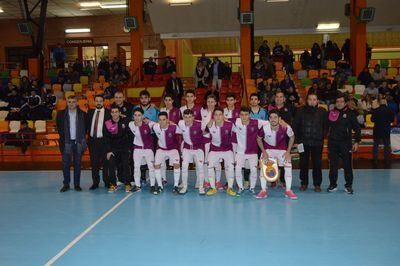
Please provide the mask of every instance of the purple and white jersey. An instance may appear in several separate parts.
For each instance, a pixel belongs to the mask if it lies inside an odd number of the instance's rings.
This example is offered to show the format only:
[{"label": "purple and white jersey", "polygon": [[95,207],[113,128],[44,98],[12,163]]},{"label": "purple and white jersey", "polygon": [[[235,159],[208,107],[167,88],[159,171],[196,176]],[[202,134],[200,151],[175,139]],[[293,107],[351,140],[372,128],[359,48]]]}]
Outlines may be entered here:
[{"label": "purple and white jersey", "polygon": [[193,122],[192,126],[187,126],[184,121],[185,120],[181,120],[180,122],[179,120],[178,126],[182,133],[184,144],[183,148],[190,149],[204,149],[204,139],[203,134],[204,128],[202,125],[201,121],[197,121],[197,120],[193,121]]},{"label": "purple and white jersey", "polygon": [[226,106],[226,108],[224,108],[224,117],[233,123],[235,122],[238,117],[239,119],[240,109],[241,108],[234,108],[233,110],[229,110]]},{"label": "purple and white jersey", "polygon": [[148,149],[152,149],[154,148],[152,132],[152,127],[153,127],[155,123],[151,121],[147,124],[143,122],[141,126],[136,126],[134,121],[129,122],[129,127],[131,131],[134,135],[134,139],[133,143],[135,148]]},{"label": "purple and white jersey", "polygon": [[218,152],[223,151],[232,151],[232,144],[234,141],[234,136],[233,129],[234,125],[230,122],[224,121],[222,126],[217,126],[215,121],[209,129],[207,126],[207,130],[210,134],[211,138],[210,151],[214,151]]},{"label": "purple and white jersey", "polygon": [[264,125],[260,131],[259,130],[258,136],[263,139],[264,147],[265,149],[282,150],[286,150],[287,148],[287,137],[291,137],[295,134],[294,133],[291,127],[287,126],[286,128],[279,125],[278,129],[277,131],[273,131],[269,122],[268,123]]},{"label": "purple and white jersey", "polygon": [[248,125],[243,125],[241,119],[237,118],[235,122],[235,126],[233,130],[236,134],[237,142],[237,148],[236,152],[239,154],[257,154],[258,152],[257,138],[259,130],[267,121],[252,119],[251,118]]},{"label": "purple and white jersey", "polygon": [[165,107],[160,109],[160,112],[167,112],[168,116],[168,119],[174,123],[177,125],[181,118],[180,109],[179,109],[175,107],[174,106],[171,110],[167,110]]},{"label": "purple and white jersey", "polygon": [[166,128],[165,129],[161,128],[159,123],[157,123],[153,126],[153,130],[156,135],[158,139],[158,147],[163,150],[169,150],[178,149],[179,145],[178,135],[182,134],[181,130],[179,129],[177,125],[171,125],[171,124]]},{"label": "purple and white jersey", "polygon": [[[193,111],[194,119],[197,120],[201,120],[201,107],[197,105],[194,105],[191,109]],[[187,105],[180,107],[181,116],[183,119],[183,112],[188,109],[190,109],[190,108],[187,107]]]}]

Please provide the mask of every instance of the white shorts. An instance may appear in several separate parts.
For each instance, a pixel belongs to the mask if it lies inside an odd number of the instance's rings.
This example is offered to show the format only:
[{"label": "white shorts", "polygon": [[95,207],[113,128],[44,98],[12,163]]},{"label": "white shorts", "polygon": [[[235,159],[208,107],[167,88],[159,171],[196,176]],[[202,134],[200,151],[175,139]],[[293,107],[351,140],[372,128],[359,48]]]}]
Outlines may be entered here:
[{"label": "white shorts", "polygon": [[188,164],[194,162],[197,164],[204,164],[204,151],[201,149],[192,150],[190,149],[185,149],[185,147],[182,151],[182,163],[186,163]]},{"label": "white shorts", "polygon": [[167,159],[169,159],[169,165],[172,166],[175,164],[180,164],[180,160],[179,153],[177,149],[169,150],[165,150],[159,149],[156,151],[155,158],[155,165],[160,165],[166,162]]},{"label": "white shorts", "polygon": [[287,163],[284,159],[284,155],[286,151],[287,150],[280,150],[270,149],[266,149],[266,151],[268,155],[268,157],[273,158],[275,158],[278,162],[278,166],[283,167],[292,167],[291,161],[290,159]]},{"label": "white shorts", "polygon": [[232,151],[210,151],[208,157],[208,162],[209,168],[213,168],[223,160],[224,160],[224,163],[226,169],[228,166],[232,166],[233,168],[234,162],[234,155]]},{"label": "white shorts", "polygon": [[257,168],[258,164],[258,155],[256,154],[236,154],[235,163],[236,161],[236,168],[240,169],[248,165],[246,163],[247,162],[250,169],[255,168]]},{"label": "white shorts", "polygon": [[154,154],[152,150],[150,149],[134,149],[133,154],[134,165],[139,165],[154,164]]}]

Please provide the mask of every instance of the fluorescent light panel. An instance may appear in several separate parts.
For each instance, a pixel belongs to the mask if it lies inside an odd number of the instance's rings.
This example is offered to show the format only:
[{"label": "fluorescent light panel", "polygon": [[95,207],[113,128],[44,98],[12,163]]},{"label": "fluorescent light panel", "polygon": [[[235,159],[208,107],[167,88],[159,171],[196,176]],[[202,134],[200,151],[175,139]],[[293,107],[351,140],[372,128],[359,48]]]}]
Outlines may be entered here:
[{"label": "fluorescent light panel", "polygon": [[92,30],[89,28],[73,28],[69,29],[65,29],[65,33],[88,33]]},{"label": "fluorescent light panel", "polygon": [[4,10],[0,8],[0,13],[4,13]]},{"label": "fluorescent light panel", "polygon": [[114,9],[123,8],[127,8],[127,5],[125,4],[102,4],[99,6],[103,9]]},{"label": "fluorescent light panel", "polygon": [[82,2],[78,4],[82,7],[100,7],[101,4],[98,2]]},{"label": "fluorescent light panel", "polygon": [[192,1],[182,0],[173,0],[169,2],[169,4],[171,7],[178,6],[188,6],[192,5]]},{"label": "fluorescent light panel", "polygon": [[317,30],[334,30],[339,28],[340,27],[340,23],[319,23],[317,26]]},{"label": "fluorescent light panel", "polygon": [[284,2],[289,2],[289,0],[266,0],[267,3],[271,3]]}]

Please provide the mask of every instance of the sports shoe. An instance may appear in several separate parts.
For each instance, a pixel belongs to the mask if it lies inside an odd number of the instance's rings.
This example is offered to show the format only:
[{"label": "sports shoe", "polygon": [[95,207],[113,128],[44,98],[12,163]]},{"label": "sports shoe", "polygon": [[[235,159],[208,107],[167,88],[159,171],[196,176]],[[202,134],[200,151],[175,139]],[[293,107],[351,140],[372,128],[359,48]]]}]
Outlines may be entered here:
[{"label": "sports shoe", "polygon": [[179,190],[179,194],[182,195],[186,194],[187,192],[187,188],[183,187]]},{"label": "sports shoe", "polygon": [[251,194],[256,194],[256,193],[254,188],[250,188],[249,191]]},{"label": "sports shoe", "polygon": [[215,188],[211,188],[207,191],[206,195],[208,196],[212,196],[216,194],[217,193],[217,189]]},{"label": "sports shoe", "polygon": [[244,181],[244,189],[247,190],[250,188],[250,182],[248,181]]},{"label": "sports shoe", "polygon": [[239,188],[237,192],[237,196],[239,196],[243,194],[244,190],[243,188]]},{"label": "sports shoe", "polygon": [[74,188],[75,191],[80,192],[82,191],[82,189],[79,185],[75,185]]},{"label": "sports shoe", "polygon": [[271,186],[270,184],[271,188],[276,188],[277,184],[277,182],[271,182]]},{"label": "sports shoe", "polygon": [[63,185],[63,186],[60,190],[60,192],[65,192],[69,190],[70,190],[70,186],[68,185]]},{"label": "sports shoe", "polygon": [[175,194],[178,194],[179,192],[179,188],[176,186],[174,187],[172,192]]},{"label": "sports shoe", "polygon": [[206,189],[210,188],[210,183],[208,182],[204,182],[204,188]]},{"label": "sports shoe", "polygon": [[217,182],[216,184],[216,188],[220,191],[225,189],[224,188],[222,184],[220,183],[222,182]]},{"label": "sports shoe", "polygon": [[108,190],[109,193],[114,193],[117,189],[118,188],[114,185],[110,185],[109,189]]},{"label": "sports shoe", "polygon": [[345,192],[348,194],[354,194],[354,189],[353,191],[352,187],[345,187]]},{"label": "sports shoe", "polygon": [[133,193],[140,192],[141,191],[141,187],[135,185],[135,186],[132,187],[131,192]]},{"label": "sports shoe", "polygon": [[126,193],[130,193],[132,189],[132,186],[130,184],[126,184],[128,185],[125,185],[125,191]]},{"label": "sports shoe", "polygon": [[327,192],[333,192],[337,190],[337,185],[333,186],[335,185],[331,185],[327,188]]},{"label": "sports shoe", "polygon": [[286,183],[282,182],[280,184],[282,189],[286,189]]},{"label": "sports shoe", "polygon": [[206,193],[204,188],[199,188],[199,194],[201,195],[205,195]]},{"label": "sports shoe", "polygon": [[237,194],[232,188],[228,188],[226,191],[226,193],[230,196],[237,196]]},{"label": "sports shoe", "polygon": [[150,189],[150,193],[156,195],[158,194],[158,192],[155,187],[156,186],[151,186]]},{"label": "sports shoe", "polygon": [[165,186],[166,186],[168,182],[167,182],[166,178],[165,180],[162,180],[162,185]]},{"label": "sports shoe", "polygon": [[285,197],[286,197],[292,200],[297,200],[297,197],[295,193],[291,190],[285,192]]},{"label": "sports shoe", "polygon": [[255,198],[260,199],[266,198],[268,195],[267,191],[261,190],[255,197]]},{"label": "sports shoe", "polygon": [[158,186],[157,191],[160,193],[162,193],[164,190],[162,186]]}]

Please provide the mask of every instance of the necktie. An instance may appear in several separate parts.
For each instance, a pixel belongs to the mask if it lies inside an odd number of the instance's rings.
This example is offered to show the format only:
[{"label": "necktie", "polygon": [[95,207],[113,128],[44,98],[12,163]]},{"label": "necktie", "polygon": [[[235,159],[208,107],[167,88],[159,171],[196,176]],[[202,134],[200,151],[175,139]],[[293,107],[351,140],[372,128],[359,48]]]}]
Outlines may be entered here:
[{"label": "necktie", "polygon": [[100,111],[96,111],[96,115],[94,125],[93,134],[93,138],[97,138],[97,133],[99,118]]}]

